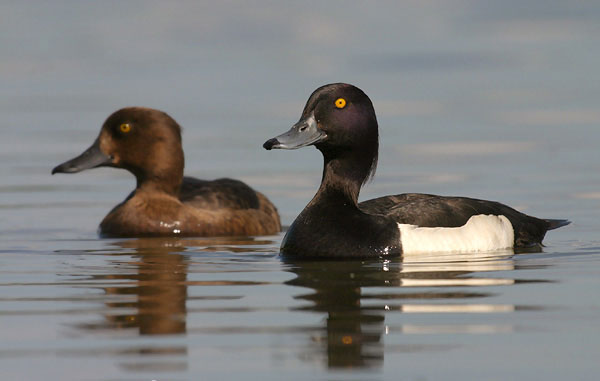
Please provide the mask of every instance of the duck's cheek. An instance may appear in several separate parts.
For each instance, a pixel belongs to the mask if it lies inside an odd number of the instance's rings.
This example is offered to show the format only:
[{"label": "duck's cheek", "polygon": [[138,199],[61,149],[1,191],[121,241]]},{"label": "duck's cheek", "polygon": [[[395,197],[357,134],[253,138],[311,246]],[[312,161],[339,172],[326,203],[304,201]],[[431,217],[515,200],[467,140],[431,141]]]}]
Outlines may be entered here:
[{"label": "duck's cheek", "polygon": [[110,164],[116,166],[120,165],[122,161],[121,156],[116,152],[112,150],[106,150],[108,151],[103,151],[110,159]]},{"label": "duck's cheek", "polygon": [[117,166],[120,165],[121,161],[121,159],[119,155],[108,155],[111,157],[112,163],[112,164]]},{"label": "duck's cheek", "polygon": [[105,134],[101,134],[99,138],[99,145],[100,151],[106,155],[110,158],[111,164],[118,165],[121,161],[117,148],[113,140]]}]

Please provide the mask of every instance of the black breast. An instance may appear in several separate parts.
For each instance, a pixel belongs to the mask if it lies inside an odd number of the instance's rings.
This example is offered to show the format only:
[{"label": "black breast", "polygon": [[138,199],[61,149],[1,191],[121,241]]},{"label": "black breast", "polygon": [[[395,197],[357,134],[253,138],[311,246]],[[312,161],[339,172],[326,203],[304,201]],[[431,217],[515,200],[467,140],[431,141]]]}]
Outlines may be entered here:
[{"label": "black breast", "polygon": [[357,210],[355,206],[328,208],[325,204],[308,208],[301,213],[288,230],[282,244],[281,252],[283,256],[298,258],[359,258],[395,256],[401,255],[401,249],[399,231],[395,222],[387,217],[368,215]]}]

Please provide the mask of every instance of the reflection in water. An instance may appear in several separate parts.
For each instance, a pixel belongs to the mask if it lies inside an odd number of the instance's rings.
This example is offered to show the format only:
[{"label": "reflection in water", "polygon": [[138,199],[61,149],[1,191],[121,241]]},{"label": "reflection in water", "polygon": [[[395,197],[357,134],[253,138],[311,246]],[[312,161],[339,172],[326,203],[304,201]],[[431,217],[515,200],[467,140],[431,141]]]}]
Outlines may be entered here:
[{"label": "reflection in water", "polygon": [[[391,326],[385,323],[386,315],[396,313],[509,313],[523,307],[507,304],[479,303],[467,302],[491,297],[492,293],[464,289],[472,287],[513,285],[519,281],[515,279],[481,275],[483,273],[515,270],[512,251],[461,255],[421,255],[396,261],[286,261],[289,270],[297,276],[286,284],[311,288],[314,292],[296,297],[311,303],[299,309],[327,313],[323,336],[313,339],[311,346],[325,347],[328,368],[371,367],[382,365],[384,357],[384,346],[383,337],[392,330],[404,334],[459,333],[488,333],[511,332],[513,327],[505,325],[481,324],[442,325],[402,324],[398,326]],[[396,346],[394,350],[403,351],[429,350],[441,348],[409,347]],[[395,288],[393,293],[382,292],[381,288]],[[386,345],[387,352],[393,349]]]},{"label": "reflection in water", "polygon": [[[179,334],[187,332],[185,323],[187,291],[186,283],[187,273],[187,263],[182,253],[185,249],[181,241],[174,239],[158,239],[148,238],[122,241],[115,244],[124,249],[133,249],[134,253],[128,253],[133,259],[125,265],[120,258],[114,267],[118,269],[125,267],[129,270],[121,273],[92,275],[93,280],[109,284],[102,288],[106,295],[130,295],[134,297],[125,301],[109,302],[105,303],[107,309],[103,322],[85,325],[81,328],[92,329],[119,329],[136,328],[140,335],[171,334]],[[118,313],[124,309],[131,312],[126,314]],[[124,252],[120,251],[116,256],[122,256]],[[111,280],[119,280],[113,286]]]},{"label": "reflection in water", "polygon": [[[115,331],[136,329],[138,335],[180,335],[187,334],[186,320],[188,311],[185,304],[189,301],[188,286],[215,286],[239,284],[244,282],[228,281],[188,281],[190,255],[184,253],[193,247],[195,251],[212,252],[218,251],[241,252],[253,252],[247,245],[266,244],[272,241],[257,241],[251,238],[242,238],[234,237],[225,239],[140,238],[113,242],[118,248],[112,255],[114,260],[109,273],[91,275],[90,280],[99,283],[105,295],[103,319],[99,322],[76,325],[79,329],[95,331]],[[165,344],[158,345],[154,342],[146,346],[140,346],[134,351],[139,355],[154,356],[151,361],[136,359],[120,363],[120,367],[128,371],[143,372],[185,371],[188,366],[188,361],[158,361],[156,356],[186,356],[188,352],[187,345]],[[232,299],[228,296],[209,296],[193,298],[211,300]],[[131,350],[126,353],[120,350],[119,354],[131,354]],[[123,258],[132,258],[126,262]]]},{"label": "reflection in water", "polygon": [[[136,328],[140,335],[175,334],[186,334],[186,315],[187,287],[191,285],[220,285],[237,284],[237,282],[223,281],[199,281],[191,282],[187,280],[189,260],[185,252],[193,247],[195,251],[212,252],[216,251],[245,252],[254,251],[245,245],[252,245],[270,243],[270,241],[257,241],[251,238],[233,237],[224,239],[211,238],[201,239],[161,238],[141,238],[113,242],[119,249],[114,252],[114,265],[109,267],[115,271],[105,274],[95,274],[90,276],[91,280],[103,284],[102,289],[106,295],[127,295],[133,297],[125,301],[118,297],[116,302],[106,302],[107,311],[102,322],[82,325],[79,327],[92,330],[103,329],[117,329]],[[123,263],[123,256],[131,256],[131,260]],[[125,314],[120,312],[124,310],[130,311]]]},{"label": "reflection in water", "polygon": [[[280,271],[280,263],[272,257],[273,242],[248,239],[201,239],[146,238],[112,242],[117,248],[103,252],[109,263],[99,274],[90,265],[84,265],[88,284],[103,291],[101,320],[77,325],[78,329],[92,332],[127,333],[141,336],[174,335],[183,340],[141,341],[134,347],[117,349],[120,369],[134,372],[186,371],[190,362],[187,358],[190,335],[233,335],[264,334],[268,332],[273,335],[303,333],[309,340],[302,358],[325,359],[328,368],[335,369],[380,367],[384,360],[384,353],[451,350],[453,346],[446,344],[406,344],[406,335],[506,333],[516,330],[510,323],[473,318],[453,320],[446,317],[458,314],[476,315],[509,313],[533,307],[495,303],[488,287],[511,286],[522,281],[513,278],[515,267],[513,252],[502,252],[460,255],[421,255],[400,260],[340,261],[283,261],[284,269],[295,276],[283,284],[311,289],[294,298],[306,301],[305,305],[290,307],[276,303],[252,304],[253,298],[243,299],[254,292],[256,286],[278,287],[266,273],[259,276],[257,263],[266,258],[269,271]],[[282,312],[307,311],[325,315],[325,322],[314,327],[287,326],[245,319],[244,313],[275,314]],[[192,315],[215,313],[220,319],[209,319],[210,323],[189,329],[187,323]],[[216,287],[238,285],[235,295],[220,292]],[[203,287],[202,295],[190,295],[189,287]],[[439,315],[436,319],[420,319],[428,315]]]},{"label": "reflection in water", "polygon": [[[165,238],[145,238],[115,242],[122,250],[115,252],[114,273],[94,275],[90,278],[107,286],[101,286],[107,298],[118,301],[105,302],[104,319],[97,323],[81,324],[79,328],[90,330],[110,330],[137,329],[139,335],[186,334],[186,310],[187,290],[186,281],[188,270],[186,258],[182,253],[186,248],[180,240]],[[187,356],[188,350],[185,345],[172,345],[141,345],[134,350],[138,355],[152,356],[153,360],[149,362],[140,358],[128,360],[126,355],[119,363],[119,367],[127,371],[140,372],[186,371],[188,361],[183,361],[177,356]],[[132,257],[130,261],[123,262],[123,255]],[[110,296],[120,296],[115,299]],[[176,360],[170,360],[174,355]]]},{"label": "reflection in water", "polygon": [[[336,367],[371,366],[379,364],[383,359],[383,346],[381,342],[381,329],[383,325],[384,316],[383,311],[368,310],[361,308],[361,287],[383,284],[387,278],[381,278],[385,273],[374,272],[359,261],[340,261],[330,262],[326,261],[308,262],[288,262],[291,271],[298,276],[286,284],[307,287],[314,289],[314,293],[297,297],[309,301],[313,304],[302,309],[327,313],[324,341],[326,346],[326,356],[329,367]],[[314,339],[320,347],[321,338]]]}]

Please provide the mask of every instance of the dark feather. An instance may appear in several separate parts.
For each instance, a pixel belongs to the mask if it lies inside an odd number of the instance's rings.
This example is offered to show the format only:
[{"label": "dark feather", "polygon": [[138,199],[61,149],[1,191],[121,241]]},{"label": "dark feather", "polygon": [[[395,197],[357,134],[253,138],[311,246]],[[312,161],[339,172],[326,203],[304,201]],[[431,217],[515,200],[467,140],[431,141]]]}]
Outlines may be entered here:
[{"label": "dark feather", "polygon": [[553,220],[541,219],[527,215],[498,202],[462,197],[451,197],[426,194],[417,194],[409,193],[382,197],[366,201],[359,204],[359,208],[365,213],[386,216],[392,218],[399,223],[417,225],[423,227],[459,227],[465,224],[472,216],[480,214],[490,215],[504,215],[509,219],[515,232],[515,247],[527,247],[540,244],[544,237],[547,230],[551,230],[571,223],[566,220]]},{"label": "dark feather", "polygon": [[231,209],[259,209],[259,200],[256,191],[241,181],[225,178],[209,181],[199,179],[191,177],[184,177],[180,191],[179,199],[183,202],[197,208],[211,210],[226,208]]}]

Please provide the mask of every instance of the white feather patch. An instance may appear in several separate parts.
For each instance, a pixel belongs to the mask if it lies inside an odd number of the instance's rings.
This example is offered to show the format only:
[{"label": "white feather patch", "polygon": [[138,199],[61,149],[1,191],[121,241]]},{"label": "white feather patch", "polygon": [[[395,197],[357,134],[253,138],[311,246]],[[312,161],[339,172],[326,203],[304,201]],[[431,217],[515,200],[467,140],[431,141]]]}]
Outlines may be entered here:
[{"label": "white feather patch", "polygon": [[477,215],[471,217],[464,226],[454,228],[431,227],[420,227],[408,224],[398,224],[403,254],[432,252],[471,252],[492,251],[514,247],[514,230],[511,223],[505,216],[485,215]]}]

